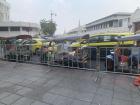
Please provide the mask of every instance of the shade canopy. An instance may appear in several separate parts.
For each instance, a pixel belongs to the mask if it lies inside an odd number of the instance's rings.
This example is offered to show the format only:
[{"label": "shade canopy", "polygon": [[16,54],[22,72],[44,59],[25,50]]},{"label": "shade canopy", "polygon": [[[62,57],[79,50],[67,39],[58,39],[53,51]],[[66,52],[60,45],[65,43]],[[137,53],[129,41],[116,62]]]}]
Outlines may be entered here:
[{"label": "shade canopy", "polygon": [[73,41],[77,40],[81,38],[82,39],[89,39],[89,34],[85,34],[87,35],[77,35],[63,36],[58,36],[53,38],[52,40],[57,41]]},{"label": "shade canopy", "polygon": [[135,34],[137,35],[126,36],[122,38],[119,38],[118,41],[134,41],[132,40],[136,41],[140,40],[140,34]]},{"label": "shade canopy", "polygon": [[30,35],[19,35],[17,36],[13,36],[9,37],[3,36],[5,37],[0,37],[1,40],[14,39],[31,39],[33,37]]}]

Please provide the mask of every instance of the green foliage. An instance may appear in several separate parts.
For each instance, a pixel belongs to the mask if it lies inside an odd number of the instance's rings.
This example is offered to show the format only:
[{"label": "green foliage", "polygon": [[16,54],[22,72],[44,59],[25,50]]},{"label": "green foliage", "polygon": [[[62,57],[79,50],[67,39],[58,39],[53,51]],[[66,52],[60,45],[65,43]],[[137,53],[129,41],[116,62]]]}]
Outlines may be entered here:
[{"label": "green foliage", "polygon": [[45,19],[44,19],[40,21],[40,23],[43,34],[50,36],[53,36],[56,30],[56,24],[52,21],[48,21]]}]

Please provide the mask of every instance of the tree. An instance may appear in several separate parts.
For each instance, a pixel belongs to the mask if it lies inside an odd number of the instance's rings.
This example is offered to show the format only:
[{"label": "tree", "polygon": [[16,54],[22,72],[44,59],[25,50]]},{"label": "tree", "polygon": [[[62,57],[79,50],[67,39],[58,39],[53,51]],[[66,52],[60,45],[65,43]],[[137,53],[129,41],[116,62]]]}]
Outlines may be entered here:
[{"label": "tree", "polygon": [[52,21],[48,21],[45,19],[44,19],[40,21],[41,29],[43,33],[44,34],[49,36],[53,36],[56,30],[56,24]]}]

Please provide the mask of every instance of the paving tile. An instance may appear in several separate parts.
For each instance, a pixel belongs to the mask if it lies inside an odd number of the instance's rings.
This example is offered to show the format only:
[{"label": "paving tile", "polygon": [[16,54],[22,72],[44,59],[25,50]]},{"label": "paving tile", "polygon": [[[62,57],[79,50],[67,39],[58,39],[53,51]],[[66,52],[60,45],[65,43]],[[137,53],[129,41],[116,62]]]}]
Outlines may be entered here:
[{"label": "paving tile", "polygon": [[112,90],[114,89],[114,84],[111,84],[101,83],[100,86],[101,87],[105,89]]},{"label": "paving tile", "polygon": [[4,105],[6,104],[0,103],[0,105]]},{"label": "paving tile", "polygon": [[130,92],[126,93],[114,92],[114,98],[117,98],[121,100],[126,100],[131,101],[132,100]]},{"label": "paving tile", "polygon": [[140,105],[140,101],[139,103],[137,102],[133,102],[133,105]]},{"label": "paving tile", "polygon": [[101,88],[97,90],[99,91],[96,92],[96,94],[110,96],[108,97],[113,97],[113,90],[103,89],[105,88]]},{"label": "paving tile", "polygon": [[5,92],[4,92],[0,94],[0,99],[4,98],[10,95],[11,95],[11,93]]},{"label": "paving tile", "polygon": [[131,92],[132,98],[134,102],[136,102],[140,103],[140,92],[134,93],[136,92]]},{"label": "paving tile", "polygon": [[76,92],[70,89],[63,88],[57,87],[54,88],[49,91],[51,93],[58,94],[63,96],[72,97],[70,98],[75,98],[76,94]]},{"label": "paving tile", "polygon": [[22,82],[18,83],[19,84],[25,86],[30,84],[34,81],[30,80],[27,79]]},{"label": "paving tile", "polygon": [[113,105],[132,105],[132,101],[128,101],[117,99],[113,99],[112,104]]},{"label": "paving tile", "polygon": [[24,87],[16,85],[14,86],[14,90],[18,91],[19,90],[23,88],[24,88]]},{"label": "paving tile", "polygon": [[100,104],[92,103],[89,105],[98,105]]},{"label": "paving tile", "polygon": [[104,94],[105,95],[101,95],[97,94],[99,95],[95,95],[93,102],[94,103],[100,105],[111,105],[112,99],[111,95],[109,98],[109,96]]},{"label": "paving tile", "polygon": [[43,100],[41,100],[47,103],[53,103],[57,98],[58,97],[60,96],[58,95],[53,94],[49,93],[47,93],[43,96]]},{"label": "paving tile", "polygon": [[71,105],[90,105],[90,103],[88,102],[76,100],[74,100]]},{"label": "paving tile", "polygon": [[37,101],[36,101],[30,105],[50,105],[48,104]]},{"label": "paving tile", "polygon": [[92,100],[94,96],[94,94],[92,93],[81,92],[81,93],[78,92],[75,96],[75,98],[81,100],[89,102],[92,102]]},{"label": "paving tile", "polygon": [[0,101],[1,102],[7,105],[9,105],[13,103],[19,99],[21,98],[21,96],[13,94],[9,96],[4,98],[1,100]]},{"label": "paving tile", "polygon": [[71,89],[69,89],[57,87],[49,91],[55,94],[57,94],[69,97],[74,98],[85,101],[87,101],[91,102],[93,97],[94,97],[94,93],[85,92],[79,91],[75,91],[74,89],[74,91]]},{"label": "paving tile", "polygon": [[43,100],[44,102],[54,105],[71,105],[72,101],[72,99],[70,98],[59,95],[51,94],[52,93],[48,93],[44,95]]},{"label": "paving tile", "polygon": [[31,105],[31,102],[32,104],[34,100],[23,97],[23,98],[20,99],[11,105]]},{"label": "paving tile", "polygon": [[24,95],[32,91],[32,89],[31,88],[27,88],[25,87],[23,88],[18,91],[17,90],[17,94],[22,95]]},{"label": "paving tile", "polygon": [[13,85],[12,83],[2,81],[1,83],[0,81],[0,88],[2,88],[9,87]]},{"label": "paving tile", "polygon": [[53,102],[52,104],[55,105],[71,105],[72,101],[72,99],[67,97],[62,96],[58,96]]}]

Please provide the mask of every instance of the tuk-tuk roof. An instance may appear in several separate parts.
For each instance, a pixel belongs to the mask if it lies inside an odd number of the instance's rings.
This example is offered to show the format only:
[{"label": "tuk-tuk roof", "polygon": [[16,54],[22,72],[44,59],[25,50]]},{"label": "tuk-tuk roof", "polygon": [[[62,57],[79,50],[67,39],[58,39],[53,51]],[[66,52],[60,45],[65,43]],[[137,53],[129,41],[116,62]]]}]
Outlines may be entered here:
[{"label": "tuk-tuk roof", "polygon": [[136,41],[140,40],[140,34],[135,34],[137,35],[126,36],[122,38],[119,38],[118,41]]},{"label": "tuk-tuk roof", "polygon": [[18,36],[5,37],[0,37],[0,41],[1,40],[14,39],[31,39],[33,37],[30,35],[16,35]]},{"label": "tuk-tuk roof", "polygon": [[64,40],[69,41],[73,41],[74,39],[74,41],[81,38],[84,39],[88,39],[89,38],[89,34],[85,34],[87,35],[78,35],[64,36],[59,36],[52,38],[51,38],[47,40],[56,41],[66,41]]}]

